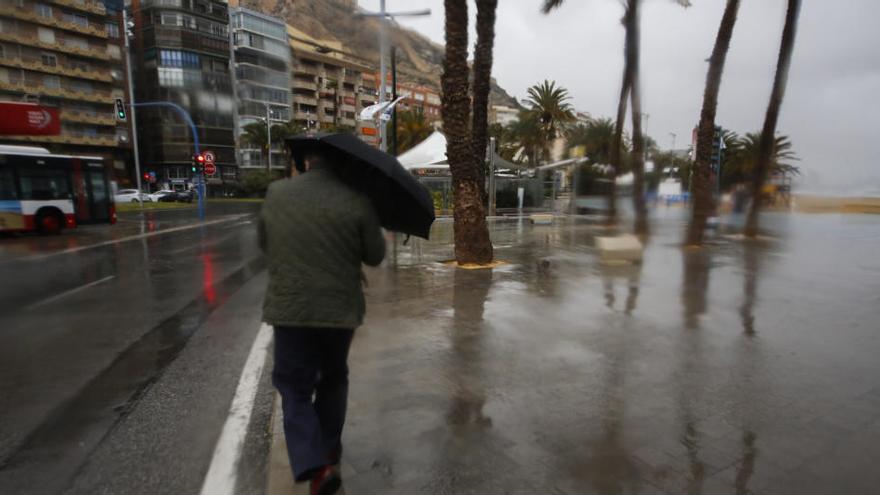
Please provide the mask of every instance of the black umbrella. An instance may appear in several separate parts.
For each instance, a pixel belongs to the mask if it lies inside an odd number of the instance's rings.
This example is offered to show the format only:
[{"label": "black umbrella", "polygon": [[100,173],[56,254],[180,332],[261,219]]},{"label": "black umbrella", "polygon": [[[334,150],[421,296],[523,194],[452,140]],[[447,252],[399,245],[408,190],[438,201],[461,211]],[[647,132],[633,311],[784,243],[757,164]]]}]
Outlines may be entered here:
[{"label": "black umbrella", "polygon": [[374,148],[351,134],[338,133],[334,134],[300,135],[285,140],[299,169],[304,154],[309,151],[317,151],[338,167],[343,180],[363,191],[371,198],[378,212],[383,228],[428,239],[431,225],[435,218],[433,201],[428,190],[391,155]]}]

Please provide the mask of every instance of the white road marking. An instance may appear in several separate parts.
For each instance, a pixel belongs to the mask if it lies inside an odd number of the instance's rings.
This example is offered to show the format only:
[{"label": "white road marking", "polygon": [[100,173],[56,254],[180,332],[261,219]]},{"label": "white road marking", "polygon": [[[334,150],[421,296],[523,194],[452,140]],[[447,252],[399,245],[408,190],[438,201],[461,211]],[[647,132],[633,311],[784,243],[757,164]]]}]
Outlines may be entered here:
[{"label": "white road marking", "polygon": [[201,495],[232,495],[235,490],[237,475],[237,467],[240,459],[260,380],[273,334],[270,326],[263,323],[251,348],[230,407],[228,416],[216,445],[211,464],[203,483],[201,491]]},{"label": "white road marking", "polygon": [[11,262],[24,262],[41,260],[60,255],[69,254],[82,251],[130,241],[152,237],[211,225],[238,220],[250,214],[240,214],[231,217],[208,221],[201,223],[191,224],[150,232],[123,237],[85,246],[81,246],[50,253],[11,260]]},{"label": "white road marking", "polygon": [[48,298],[29,305],[24,307],[24,310],[30,310],[50,303],[84,290],[115,278],[115,275],[111,275],[106,277],[69,290]]}]

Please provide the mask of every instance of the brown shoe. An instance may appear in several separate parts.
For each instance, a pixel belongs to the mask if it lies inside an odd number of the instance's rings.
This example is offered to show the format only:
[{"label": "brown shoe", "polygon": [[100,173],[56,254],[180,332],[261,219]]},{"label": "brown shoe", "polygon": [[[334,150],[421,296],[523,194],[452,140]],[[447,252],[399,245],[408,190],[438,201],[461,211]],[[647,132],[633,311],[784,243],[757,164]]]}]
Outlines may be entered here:
[{"label": "brown shoe", "polygon": [[310,495],[333,495],[338,491],[341,486],[341,478],[336,469],[332,466],[325,466],[318,471],[310,481]]}]

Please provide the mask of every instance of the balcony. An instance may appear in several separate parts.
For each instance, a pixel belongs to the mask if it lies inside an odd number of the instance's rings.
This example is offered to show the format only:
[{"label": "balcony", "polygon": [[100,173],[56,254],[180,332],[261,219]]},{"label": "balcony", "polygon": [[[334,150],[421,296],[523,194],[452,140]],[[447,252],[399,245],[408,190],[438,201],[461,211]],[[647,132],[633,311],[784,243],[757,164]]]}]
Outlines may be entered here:
[{"label": "balcony", "polygon": [[100,15],[106,15],[107,13],[103,3],[94,1],[60,0],[50,0],[51,3],[64,6],[73,9]]},{"label": "balcony", "polygon": [[331,115],[321,115],[320,120],[321,123],[327,123],[334,124],[336,120],[335,116]]},{"label": "balcony", "polygon": [[355,119],[343,118],[340,119],[340,124],[343,125],[352,127],[356,127],[357,123]]},{"label": "balcony", "polygon": [[321,70],[319,66],[311,65],[299,64],[294,66],[293,70],[295,74],[308,74],[306,75],[316,76],[320,75]]},{"label": "balcony", "polygon": [[111,114],[100,114],[85,112],[78,110],[71,110],[63,108],[62,107],[60,115],[61,120],[67,122],[82,123],[109,126],[116,126],[117,122],[115,116]]},{"label": "balcony", "polygon": [[317,91],[317,85],[315,82],[295,78],[292,82],[293,88],[302,89],[306,89],[314,91]]},{"label": "balcony", "polygon": [[[103,25],[99,28],[90,24],[87,26],[82,26],[78,24],[64,21],[53,17],[44,17],[37,14],[32,10],[21,7],[17,7],[6,5],[0,5],[0,16],[6,16],[28,21],[42,25],[54,27],[61,29],[104,39],[107,39],[108,36]],[[26,5],[33,5],[26,2]]]},{"label": "balcony", "polygon": [[41,96],[49,96],[63,99],[111,104],[113,101],[111,93],[107,92],[101,92],[87,93],[69,89],[64,87],[58,88],[48,88],[41,85],[37,85],[18,83],[9,83],[0,81],[0,90],[17,91],[23,93],[37,94]]},{"label": "balcony", "polygon": [[5,33],[0,33],[0,40],[14,43],[18,43],[47,50],[55,51],[72,54],[79,56],[107,61],[110,60],[109,54],[105,51],[89,49],[83,49],[78,47],[56,43],[49,43],[43,42],[35,37],[27,37]]},{"label": "balcony", "polygon": [[313,97],[306,96],[294,94],[293,98],[293,102],[302,104],[311,105],[317,105],[317,99]]},{"label": "balcony", "polygon": [[80,69],[57,66],[50,66],[44,65],[40,60],[23,60],[17,57],[5,56],[7,57],[0,57],[0,65],[46,73],[51,74],[62,75],[96,81],[111,83],[113,82],[112,76],[108,73],[93,71],[84,71]]},{"label": "balcony", "polygon": [[313,120],[311,121],[317,120],[317,114],[313,112],[296,111],[294,114],[294,119],[297,120]]},{"label": "balcony", "polygon": [[6,139],[29,142],[32,143],[43,143],[66,144],[92,146],[100,146],[117,148],[119,144],[115,136],[86,136],[66,135],[62,134],[57,136],[3,136]]}]

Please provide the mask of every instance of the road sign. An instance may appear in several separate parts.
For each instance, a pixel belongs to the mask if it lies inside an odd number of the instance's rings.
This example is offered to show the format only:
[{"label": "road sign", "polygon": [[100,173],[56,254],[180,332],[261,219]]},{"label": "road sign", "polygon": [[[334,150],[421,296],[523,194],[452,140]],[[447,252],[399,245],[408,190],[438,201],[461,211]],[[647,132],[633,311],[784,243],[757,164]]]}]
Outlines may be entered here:
[{"label": "road sign", "polygon": [[213,162],[207,162],[204,167],[204,170],[206,175],[213,176],[216,172],[216,167]]},{"label": "road sign", "polygon": [[214,164],[215,162],[215,154],[211,151],[204,151],[203,154],[205,161],[206,164]]}]

